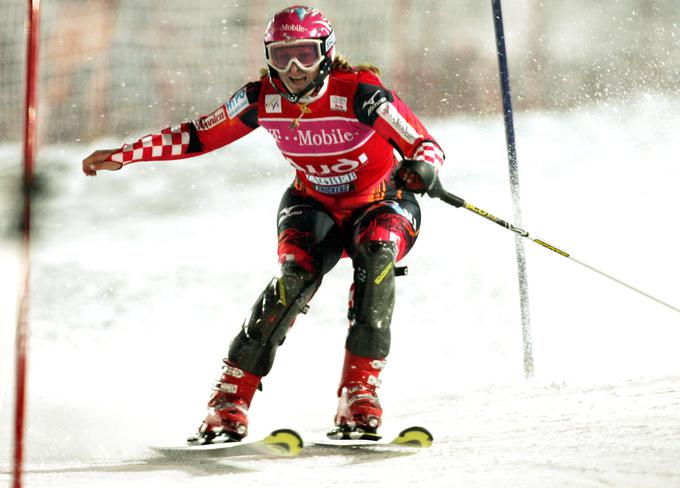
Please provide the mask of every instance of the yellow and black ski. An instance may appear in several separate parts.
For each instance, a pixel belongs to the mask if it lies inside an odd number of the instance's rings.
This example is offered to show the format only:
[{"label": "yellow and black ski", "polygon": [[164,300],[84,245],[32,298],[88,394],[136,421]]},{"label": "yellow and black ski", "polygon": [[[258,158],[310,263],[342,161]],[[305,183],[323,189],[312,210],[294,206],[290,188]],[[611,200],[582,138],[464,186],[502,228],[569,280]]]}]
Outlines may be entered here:
[{"label": "yellow and black ski", "polygon": [[348,438],[342,439],[325,439],[310,443],[307,445],[325,447],[345,447],[361,449],[368,448],[379,448],[383,450],[414,450],[431,447],[433,443],[433,437],[429,430],[420,426],[412,426],[403,430],[395,437],[391,440],[386,440],[377,435],[365,436],[355,439]]},{"label": "yellow and black ski", "polygon": [[304,445],[301,436],[292,429],[277,429],[261,439],[250,441],[238,441],[198,445],[191,445],[160,447],[152,447],[153,451],[167,458],[181,460],[186,460],[200,458],[214,458],[262,455],[276,457],[295,457],[300,453]]},{"label": "yellow and black ski", "polygon": [[180,461],[188,461],[208,458],[213,459],[255,456],[280,457],[289,458],[297,456],[308,448],[351,448],[359,450],[393,451],[414,453],[424,448],[429,448],[433,443],[433,436],[426,428],[419,426],[413,426],[403,430],[390,441],[375,434],[358,439],[328,439],[305,443],[297,432],[291,429],[277,429],[261,439],[250,441],[238,441],[197,445],[191,445],[160,447],[152,447],[152,450],[168,459]]}]

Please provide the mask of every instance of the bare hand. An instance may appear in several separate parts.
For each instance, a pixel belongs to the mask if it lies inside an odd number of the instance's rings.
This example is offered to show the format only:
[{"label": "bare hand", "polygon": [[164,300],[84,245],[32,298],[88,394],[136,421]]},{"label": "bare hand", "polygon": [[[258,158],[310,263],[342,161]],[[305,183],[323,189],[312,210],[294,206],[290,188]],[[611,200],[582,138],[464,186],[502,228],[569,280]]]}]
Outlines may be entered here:
[{"label": "bare hand", "polygon": [[98,170],[112,170],[110,171],[119,170],[123,164],[106,160],[110,155],[119,149],[107,149],[105,150],[97,150],[92,153],[82,161],[82,169],[85,175],[90,176],[96,176]]}]

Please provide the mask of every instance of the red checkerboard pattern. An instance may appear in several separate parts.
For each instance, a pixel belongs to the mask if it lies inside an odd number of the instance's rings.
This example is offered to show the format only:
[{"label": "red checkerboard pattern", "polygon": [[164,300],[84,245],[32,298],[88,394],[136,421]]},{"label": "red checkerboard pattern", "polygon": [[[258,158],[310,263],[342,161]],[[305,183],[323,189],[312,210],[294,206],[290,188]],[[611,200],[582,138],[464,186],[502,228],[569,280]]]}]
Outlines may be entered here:
[{"label": "red checkerboard pattern", "polygon": [[186,154],[189,145],[190,137],[190,123],[186,122],[176,126],[164,129],[158,134],[148,135],[131,144],[126,144],[118,151],[111,154],[108,158],[108,160],[125,165],[132,162],[141,161],[174,159]]},{"label": "red checkerboard pattern", "polygon": [[428,141],[423,141],[416,149],[412,159],[425,161],[434,165],[436,170],[439,171],[443,163],[444,157],[444,153],[435,143]]}]

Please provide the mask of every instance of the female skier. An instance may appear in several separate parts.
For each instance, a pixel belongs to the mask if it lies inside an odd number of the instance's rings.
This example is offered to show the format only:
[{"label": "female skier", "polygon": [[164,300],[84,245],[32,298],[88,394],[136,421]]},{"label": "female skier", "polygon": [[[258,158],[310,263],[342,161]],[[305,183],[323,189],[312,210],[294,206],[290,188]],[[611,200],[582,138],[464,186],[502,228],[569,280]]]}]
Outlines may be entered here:
[{"label": "female skier", "polygon": [[375,438],[383,412],[376,393],[390,348],[390,327],[395,295],[395,264],[411,250],[419,232],[420,210],[413,193],[424,193],[432,188],[444,158],[443,151],[416,116],[396,94],[382,85],[377,68],[370,65],[352,66],[340,56],[335,56],[335,33],[328,20],[316,9],[295,5],[277,12],[266,27],[264,42],[267,66],[259,80],[246,84],[215,112],[147,136],[118,149],[95,151],[82,162],[85,175],[95,176],[99,170],[117,170],[133,162],[179,159],[201,155],[227,145],[261,126],[270,133],[283,156],[295,168],[295,178],[283,195],[278,212],[278,254],[281,273],[265,287],[230,346],[221,374],[208,403],[208,414],[190,443],[199,444],[238,441],[247,435],[249,406],[262,378],[270,372],[276,351],[298,314],[304,310],[321,283],[323,276],[343,257],[351,257],[354,271],[349,304],[349,329],[345,345],[345,358],[338,390],[339,405],[331,438]]}]

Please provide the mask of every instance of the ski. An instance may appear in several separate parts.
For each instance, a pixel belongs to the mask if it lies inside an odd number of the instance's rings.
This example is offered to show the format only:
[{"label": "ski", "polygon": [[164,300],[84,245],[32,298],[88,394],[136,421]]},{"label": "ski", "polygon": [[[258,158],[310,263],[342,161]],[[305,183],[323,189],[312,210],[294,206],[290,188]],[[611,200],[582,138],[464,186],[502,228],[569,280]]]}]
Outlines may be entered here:
[{"label": "ski", "polygon": [[430,447],[433,442],[433,436],[426,428],[419,426],[411,426],[401,431],[397,436],[390,440],[384,439],[377,435],[365,435],[357,439],[325,439],[304,443],[300,435],[292,429],[279,429],[272,432],[263,438],[250,441],[238,441],[199,445],[165,446],[151,447],[153,451],[170,460],[181,461],[200,459],[212,459],[254,456],[279,457],[294,457],[307,450],[316,448],[325,449],[331,448],[365,450],[413,452]]},{"label": "ski", "polygon": [[411,426],[401,431],[397,436],[390,440],[386,440],[375,434],[362,436],[362,438],[354,439],[349,438],[345,439],[327,439],[315,441],[307,444],[309,446],[315,446],[331,448],[348,448],[363,449],[378,448],[384,450],[414,450],[428,448],[433,444],[433,437],[429,430],[420,426]]},{"label": "ski", "polygon": [[214,458],[248,456],[262,455],[276,457],[293,457],[298,455],[303,447],[303,441],[300,435],[292,429],[277,429],[261,439],[250,441],[238,441],[199,445],[163,446],[151,447],[153,451],[169,459],[182,460],[201,458]]}]

